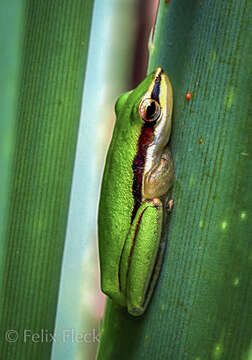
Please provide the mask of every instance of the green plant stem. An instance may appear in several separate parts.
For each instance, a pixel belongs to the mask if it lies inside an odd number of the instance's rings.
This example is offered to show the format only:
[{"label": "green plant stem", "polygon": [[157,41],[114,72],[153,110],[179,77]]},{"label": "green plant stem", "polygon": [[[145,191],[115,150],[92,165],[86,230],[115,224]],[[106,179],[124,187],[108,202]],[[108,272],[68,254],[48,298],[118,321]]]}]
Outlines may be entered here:
[{"label": "green plant stem", "polygon": [[10,179],[13,161],[14,143],[16,133],[17,113],[17,100],[20,71],[21,52],[23,35],[22,26],[24,5],[23,1],[15,0],[11,2],[6,0],[1,2],[0,21],[0,43],[1,47],[0,64],[0,87],[1,91],[0,104],[0,167],[1,171],[0,194],[0,283],[3,272],[1,269],[3,262],[4,246],[4,240],[6,236],[7,216],[9,204],[9,197],[11,189],[11,183]]},{"label": "green plant stem", "polygon": [[[74,160],[81,106],[83,84],[87,54],[93,1],[69,0],[28,0],[25,11],[23,56],[19,94],[17,134],[15,148],[15,157],[12,175],[12,186],[8,227],[8,233],[4,240],[4,261],[2,265],[4,280],[1,284],[1,337],[4,341],[1,350],[1,359],[49,359],[52,344],[50,334],[53,334],[63,250]],[[12,342],[5,338],[8,330],[17,330],[18,339]],[[45,340],[47,332],[50,340]]]},{"label": "green plant stem", "polygon": [[[252,2],[247,0],[213,1],[173,0],[168,3],[161,1],[149,66],[149,70],[162,65],[169,75],[174,89],[174,104],[172,144],[176,176],[173,191],[174,207],[171,217],[166,255],[158,285],[148,310],[141,319],[133,319],[109,300],[107,305],[98,359],[169,359],[173,360],[232,359],[251,359],[252,304],[252,221],[252,121],[251,83],[252,45],[250,36],[252,21]],[[188,91],[193,95],[188,101],[185,96]]]}]

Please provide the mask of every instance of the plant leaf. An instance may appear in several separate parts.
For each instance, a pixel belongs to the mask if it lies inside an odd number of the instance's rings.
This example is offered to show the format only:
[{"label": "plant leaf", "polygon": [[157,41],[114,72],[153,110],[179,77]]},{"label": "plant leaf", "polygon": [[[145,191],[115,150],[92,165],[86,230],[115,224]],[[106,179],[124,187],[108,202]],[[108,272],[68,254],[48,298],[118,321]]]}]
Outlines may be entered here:
[{"label": "plant leaf", "polygon": [[[110,301],[107,306],[98,359],[195,359],[249,359],[252,328],[251,318],[252,314],[252,221],[252,118],[251,85],[252,43],[250,37],[252,21],[252,1],[211,1],[173,0],[169,3],[161,1],[149,66],[149,70],[162,65],[169,75],[174,91],[174,104],[172,144],[176,176],[172,196],[174,200],[174,209],[171,215],[167,250],[160,279],[148,311],[141,319],[133,319]],[[191,100],[186,99],[187,92],[191,92]]]},{"label": "plant leaf", "polygon": [[[74,160],[81,106],[83,83],[86,62],[93,1],[41,0],[28,0],[24,16],[24,36],[23,55],[19,94],[17,135],[15,147],[15,157],[12,175],[12,186],[8,227],[8,233],[3,243],[5,264],[2,264],[5,279],[1,285],[1,337],[5,340],[1,352],[2,359],[49,359],[53,335],[62,258]],[[7,340],[6,335],[8,330],[16,330],[19,338],[15,341]]]}]

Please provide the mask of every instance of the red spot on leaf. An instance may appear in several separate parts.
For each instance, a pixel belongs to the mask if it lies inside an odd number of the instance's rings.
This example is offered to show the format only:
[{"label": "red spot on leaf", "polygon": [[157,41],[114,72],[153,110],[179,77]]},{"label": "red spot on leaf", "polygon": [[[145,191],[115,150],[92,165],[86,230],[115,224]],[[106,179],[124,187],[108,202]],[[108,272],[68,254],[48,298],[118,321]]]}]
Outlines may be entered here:
[{"label": "red spot on leaf", "polygon": [[187,100],[190,100],[192,95],[190,92],[187,92],[185,97],[186,97]]}]

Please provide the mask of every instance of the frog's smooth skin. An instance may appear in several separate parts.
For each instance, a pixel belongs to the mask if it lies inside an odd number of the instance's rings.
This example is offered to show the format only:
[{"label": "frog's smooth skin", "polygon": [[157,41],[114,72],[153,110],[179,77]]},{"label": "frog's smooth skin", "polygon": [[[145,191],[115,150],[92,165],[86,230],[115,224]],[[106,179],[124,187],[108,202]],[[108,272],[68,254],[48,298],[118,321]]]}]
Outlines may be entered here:
[{"label": "frog's smooth skin", "polygon": [[103,177],[99,206],[98,227],[102,291],[118,304],[127,307],[129,313],[134,316],[142,315],[148,304],[158,277],[164,250],[164,244],[161,240],[161,235],[163,219],[163,212],[167,210],[165,206],[168,191],[172,185],[174,172],[172,157],[167,145],[170,137],[173,100],[172,95],[172,88],[169,80],[162,68],[158,67],[155,71],[146,77],[135,89],[120,96],[115,104],[116,121],[112,138],[107,155]]}]

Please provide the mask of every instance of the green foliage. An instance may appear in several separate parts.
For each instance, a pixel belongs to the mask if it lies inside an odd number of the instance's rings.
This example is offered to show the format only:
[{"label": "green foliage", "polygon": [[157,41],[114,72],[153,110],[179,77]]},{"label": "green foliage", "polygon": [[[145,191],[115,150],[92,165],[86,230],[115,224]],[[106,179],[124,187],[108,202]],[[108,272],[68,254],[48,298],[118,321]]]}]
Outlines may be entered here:
[{"label": "green foliage", "polygon": [[[157,288],[147,313],[140,319],[133,319],[124,311],[108,300],[98,359],[168,359],[185,360],[226,359],[249,360],[251,355],[252,311],[252,220],[252,121],[251,83],[252,45],[250,34],[252,19],[252,1],[217,1],[173,0],[169,3],[161,1],[149,66],[149,70],[162,65],[169,75],[174,91],[174,103],[172,148],[175,164],[176,179],[173,189],[174,209],[170,219],[168,242],[164,264]],[[184,98],[188,90],[192,94],[191,101]]]},{"label": "green foliage", "polygon": [[[17,98],[18,90],[19,68],[21,56],[22,31],[23,9],[23,1],[15,0],[11,2],[6,0],[1,2],[0,21],[0,45],[1,49],[0,62],[0,87],[1,91],[0,104],[0,167],[1,171],[0,186],[0,268],[3,262],[3,244],[5,236],[7,217],[8,202],[10,190],[10,183],[11,165],[12,165],[16,123]],[[0,280],[2,275],[2,271],[0,271]]]},{"label": "green foliage", "polygon": [[[18,31],[24,27],[24,43],[22,49],[22,59],[17,116],[17,133],[11,186],[11,193],[7,232],[2,240],[2,273],[0,313],[1,319],[1,338],[3,342],[1,350],[1,358],[6,359],[49,359],[52,343],[42,337],[44,332],[53,334],[65,233],[74,159],[81,105],[83,83],[87,53],[93,1],[41,0],[28,0],[24,14],[24,21]],[[17,331],[19,335],[18,341],[8,341],[6,332],[11,329]],[[13,118],[11,104],[8,104],[8,110]],[[39,337],[32,339],[31,335],[37,333]],[[19,11],[20,7],[17,3],[15,11]],[[16,80],[12,90],[16,92]]]}]

